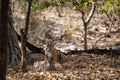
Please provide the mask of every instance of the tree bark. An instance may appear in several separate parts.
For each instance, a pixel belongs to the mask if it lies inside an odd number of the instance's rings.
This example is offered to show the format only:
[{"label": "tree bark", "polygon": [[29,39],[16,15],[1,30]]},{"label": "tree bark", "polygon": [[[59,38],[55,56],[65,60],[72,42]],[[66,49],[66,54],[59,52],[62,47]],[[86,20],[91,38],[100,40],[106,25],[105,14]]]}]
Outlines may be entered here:
[{"label": "tree bark", "polygon": [[26,46],[25,39],[25,35],[23,31],[23,29],[20,30],[21,36],[21,46],[22,58],[21,56],[22,69],[23,72],[26,72],[27,61],[26,58]]},{"label": "tree bark", "polygon": [[25,72],[26,72],[27,61],[26,60],[26,49],[27,37],[29,24],[30,16],[31,9],[32,1],[34,0],[28,0],[28,9],[26,17],[25,28],[23,29],[21,29],[21,35],[22,49],[22,71]]},{"label": "tree bark", "polygon": [[0,3],[1,8],[0,6],[1,10],[0,17],[0,80],[6,80],[6,73],[7,69],[6,71],[7,67],[7,53],[8,39],[8,14],[9,4],[9,0],[3,0],[0,2],[1,4]]},{"label": "tree bark", "polygon": [[[8,61],[7,60],[9,66],[10,65],[15,65],[17,63],[19,63],[17,62],[21,60],[21,53],[20,49],[18,45],[18,39],[14,29],[13,26],[9,25],[8,25],[8,34],[9,32],[8,37],[8,51],[7,55],[8,53],[7,57]],[[9,24],[11,23],[12,25],[12,22],[10,22],[11,21],[9,18]]]},{"label": "tree bark", "polygon": [[84,11],[80,9],[79,11],[80,11],[82,15],[82,19],[84,27],[84,50],[87,50],[87,27],[90,22],[91,19],[94,13],[95,9],[95,4],[96,3],[92,2],[92,7],[90,12],[86,19],[85,18],[85,12]]},{"label": "tree bark", "polygon": [[21,57],[21,53],[18,43],[18,38],[16,32],[14,28],[14,21],[12,17],[13,15],[12,16],[11,6],[9,9],[9,17],[8,30],[8,34],[9,32],[8,37],[8,41],[9,39],[8,44],[8,51],[7,55],[8,53],[7,57],[8,61],[7,60],[8,64],[8,65],[12,66],[10,65],[14,65],[19,62],[17,61],[20,61]]}]

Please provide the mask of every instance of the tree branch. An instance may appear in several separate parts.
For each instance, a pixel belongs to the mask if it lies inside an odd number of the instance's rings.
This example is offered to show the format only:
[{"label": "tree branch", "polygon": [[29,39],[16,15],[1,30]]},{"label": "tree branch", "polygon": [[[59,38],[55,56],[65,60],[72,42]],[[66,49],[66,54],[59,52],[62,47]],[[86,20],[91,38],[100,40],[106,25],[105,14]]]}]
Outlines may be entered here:
[{"label": "tree branch", "polygon": [[92,2],[92,8],[86,20],[85,21],[86,24],[90,24],[89,23],[94,13],[95,9],[95,2]]},{"label": "tree branch", "polygon": [[108,18],[112,23],[113,26],[114,24],[114,23],[112,19],[110,17],[108,13],[104,10],[104,12]]}]

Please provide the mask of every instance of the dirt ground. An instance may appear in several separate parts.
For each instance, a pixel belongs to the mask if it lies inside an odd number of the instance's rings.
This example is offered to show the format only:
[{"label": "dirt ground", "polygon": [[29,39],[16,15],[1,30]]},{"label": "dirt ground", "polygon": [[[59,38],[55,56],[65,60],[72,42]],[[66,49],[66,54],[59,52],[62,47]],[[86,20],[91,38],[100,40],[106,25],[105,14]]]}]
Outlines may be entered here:
[{"label": "dirt ground", "polygon": [[[72,55],[66,56],[64,61],[60,64],[62,68],[58,69],[54,71],[38,72],[34,71],[33,67],[32,65],[28,66],[28,72],[24,73],[21,72],[19,65],[17,65],[13,68],[8,68],[7,76],[7,80],[120,80],[120,56],[113,56],[105,54],[101,55],[96,54],[92,53],[91,54],[85,53],[77,55]],[[84,40],[83,38],[84,34],[83,30],[84,30],[83,24],[81,20],[81,16],[79,12],[74,11],[66,7],[67,8],[63,8],[61,12],[62,16],[63,17],[59,17],[56,15],[57,13],[54,8],[52,9],[47,9],[41,12],[32,13],[31,17],[31,21],[30,25],[28,38],[30,42],[31,43],[39,47],[41,47],[43,46],[42,41],[44,35],[48,28],[52,28],[53,36],[57,38],[59,38],[63,35],[65,35],[66,36],[62,39],[62,43],[58,41],[56,45],[59,47],[61,47],[65,46],[70,43],[74,43],[81,49],[83,49],[83,44]],[[110,46],[114,44],[115,43],[120,42],[120,34],[119,30],[120,30],[119,26],[120,24],[118,20],[115,21],[114,25],[112,25],[110,21],[108,19],[105,14],[99,12],[95,12],[95,14],[92,19],[88,27],[88,43],[90,43],[90,47],[98,40],[97,44],[96,45],[100,46],[104,46],[108,45]],[[15,25],[16,30],[19,32],[19,28],[22,26],[23,27],[25,19],[24,18],[25,16],[20,13],[19,14],[20,10],[18,11],[17,12],[18,8],[16,11],[16,13],[14,13]],[[103,37],[107,34],[109,36],[105,37]],[[118,19],[117,16],[114,18]],[[66,30],[66,34],[65,32]]]},{"label": "dirt ground", "polygon": [[16,67],[14,68],[9,68],[8,71],[7,76],[7,80],[120,80],[120,58],[119,56],[113,57],[106,55],[102,55],[92,54],[82,53],[84,54],[76,55],[71,55],[64,57],[67,59],[59,65],[63,66],[62,67],[60,70],[58,67],[58,69],[54,71],[38,72],[34,71],[33,66],[28,66],[28,72],[24,73],[22,73],[20,69],[16,64]]}]

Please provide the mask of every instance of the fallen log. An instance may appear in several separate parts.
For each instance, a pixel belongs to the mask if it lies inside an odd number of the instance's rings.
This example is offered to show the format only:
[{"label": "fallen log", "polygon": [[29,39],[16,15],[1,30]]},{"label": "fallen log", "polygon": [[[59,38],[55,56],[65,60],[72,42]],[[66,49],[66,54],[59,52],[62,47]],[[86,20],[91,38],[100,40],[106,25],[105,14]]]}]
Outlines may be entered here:
[{"label": "fallen log", "polygon": [[82,50],[77,50],[66,52],[68,53],[60,52],[63,53],[65,55],[78,55],[83,53],[87,53],[92,54],[92,53],[96,54],[100,54],[101,55],[106,54],[114,56],[116,55],[120,55],[120,50],[116,49],[115,49],[109,48],[111,49],[96,49]]},{"label": "fallen log", "polygon": [[[26,45],[28,49],[32,51],[32,52],[39,53],[44,53],[44,52],[43,48],[39,48],[35,46],[27,41]],[[16,31],[18,39],[21,43],[21,37]]]},{"label": "fallen log", "polygon": [[[92,54],[92,53],[96,54],[100,54],[101,55],[106,54],[111,55],[111,53],[114,57],[114,55],[118,55],[119,57],[120,53],[120,49],[118,46],[118,49],[115,45],[115,47],[108,48],[104,48],[100,49],[102,48],[98,49],[100,48],[95,48],[87,50],[76,50],[68,51],[67,53],[63,52],[60,50],[55,49],[58,51],[61,53],[62,53],[67,56],[68,55],[78,55],[83,53],[87,53]],[[28,42],[26,43],[28,44],[26,44],[29,49],[34,53],[34,52],[37,53],[44,53],[44,52],[43,48],[39,48],[35,46]],[[16,31],[18,38],[18,40],[21,42],[20,36]]]}]

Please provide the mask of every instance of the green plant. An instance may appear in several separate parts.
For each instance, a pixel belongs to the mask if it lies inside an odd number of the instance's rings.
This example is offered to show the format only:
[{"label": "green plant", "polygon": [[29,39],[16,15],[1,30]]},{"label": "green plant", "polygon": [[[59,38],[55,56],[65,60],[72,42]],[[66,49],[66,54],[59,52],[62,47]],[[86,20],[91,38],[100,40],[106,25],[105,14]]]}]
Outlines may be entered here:
[{"label": "green plant", "polygon": [[106,11],[110,13],[116,13],[120,14],[120,0],[105,0],[101,3],[103,3],[103,5],[100,5],[99,8],[100,11]]}]

